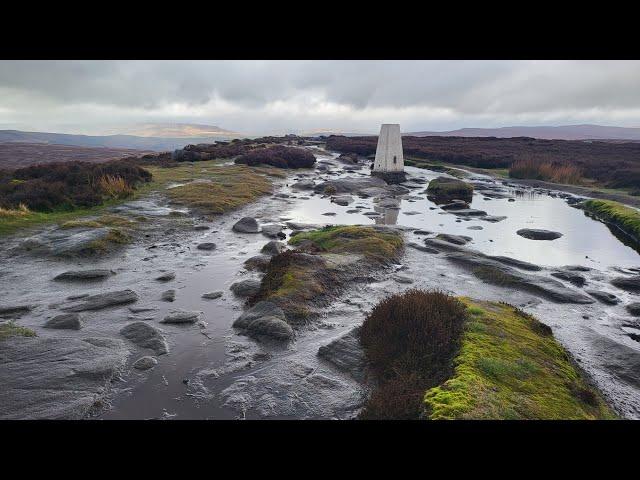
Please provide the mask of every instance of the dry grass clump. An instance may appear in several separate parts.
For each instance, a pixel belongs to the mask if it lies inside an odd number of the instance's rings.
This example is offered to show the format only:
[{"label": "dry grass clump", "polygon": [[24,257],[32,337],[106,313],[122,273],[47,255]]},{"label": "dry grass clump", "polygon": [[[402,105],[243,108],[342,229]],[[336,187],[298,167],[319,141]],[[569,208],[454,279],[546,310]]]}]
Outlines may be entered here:
[{"label": "dry grass clump", "polygon": [[361,341],[370,365],[379,383],[361,414],[361,419],[415,419],[420,417],[423,409],[422,400],[425,390],[438,385],[449,377],[453,371],[452,361],[459,348],[467,312],[465,306],[456,298],[441,292],[410,289],[403,293],[390,296],[380,302],[366,318],[360,331]]},{"label": "dry grass clump", "polygon": [[17,208],[13,209],[9,208],[4,208],[0,207],[0,218],[9,219],[14,219],[24,217],[31,213],[27,206],[23,203],[20,203]]},{"label": "dry grass clump", "polygon": [[101,189],[107,197],[114,199],[119,199],[126,198],[133,194],[133,189],[121,175],[103,175],[98,182]]},{"label": "dry grass clump", "polygon": [[567,164],[560,164],[548,162],[540,162],[530,158],[514,162],[509,169],[509,175],[511,178],[530,179],[534,179],[564,184],[578,184],[582,183],[582,173],[581,169],[573,165]]}]

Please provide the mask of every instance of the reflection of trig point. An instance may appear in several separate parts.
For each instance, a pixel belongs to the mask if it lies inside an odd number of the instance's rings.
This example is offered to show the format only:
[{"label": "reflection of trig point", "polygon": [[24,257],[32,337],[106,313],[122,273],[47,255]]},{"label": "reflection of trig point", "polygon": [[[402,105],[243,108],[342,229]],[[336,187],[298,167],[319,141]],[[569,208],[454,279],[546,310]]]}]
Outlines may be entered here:
[{"label": "reflection of trig point", "polygon": [[380,177],[389,183],[399,183],[405,181],[404,165],[402,144],[399,124],[382,124],[378,141],[375,159],[372,171],[372,175]]}]

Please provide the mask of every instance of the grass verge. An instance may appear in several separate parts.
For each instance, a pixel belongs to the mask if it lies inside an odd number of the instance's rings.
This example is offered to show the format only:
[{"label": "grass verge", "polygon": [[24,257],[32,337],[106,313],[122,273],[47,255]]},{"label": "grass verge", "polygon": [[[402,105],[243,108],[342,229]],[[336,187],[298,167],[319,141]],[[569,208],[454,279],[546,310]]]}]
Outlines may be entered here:
[{"label": "grass verge", "polygon": [[640,244],[640,211],[617,202],[608,200],[600,200],[592,199],[584,202],[583,205],[585,211],[595,216],[599,219],[605,222],[613,225],[617,227],[636,242]]},{"label": "grass verge", "polygon": [[617,416],[605,403],[598,392],[584,380],[567,353],[553,337],[551,330],[533,317],[510,305],[478,301],[462,298],[469,314],[459,352],[454,361],[455,373],[444,383],[428,390],[424,397],[427,417],[431,419],[613,419]]}]

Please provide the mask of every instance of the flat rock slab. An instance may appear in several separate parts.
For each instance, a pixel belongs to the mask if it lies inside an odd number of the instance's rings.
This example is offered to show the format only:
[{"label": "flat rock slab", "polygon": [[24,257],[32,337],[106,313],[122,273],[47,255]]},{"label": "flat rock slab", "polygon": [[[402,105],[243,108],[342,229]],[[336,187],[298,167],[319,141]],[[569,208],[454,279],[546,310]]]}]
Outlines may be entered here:
[{"label": "flat rock slab", "polygon": [[580,287],[584,286],[586,282],[586,278],[582,275],[578,273],[570,271],[559,271],[551,273],[551,275],[562,280],[566,280],[575,285]]},{"label": "flat rock slab", "polygon": [[164,317],[161,321],[161,323],[173,324],[177,324],[194,323],[200,319],[202,315],[202,312],[196,311],[176,311],[178,312],[173,312]]},{"label": "flat rock slab", "polygon": [[352,196],[348,195],[342,195],[340,196],[334,197],[330,200],[334,203],[341,206],[347,206],[352,203],[354,202],[354,200]]},{"label": "flat rock slab", "polygon": [[98,310],[114,306],[129,304],[137,301],[139,297],[134,291],[127,289],[128,290],[117,291],[94,295],[89,296],[82,299],[82,302],[66,307],[62,308],[63,311],[72,312],[77,312]]},{"label": "flat rock slab", "polygon": [[439,234],[434,238],[444,241],[458,245],[464,245],[471,241],[473,237],[459,235],[445,234]]},{"label": "flat rock slab", "polygon": [[175,276],[175,272],[166,272],[155,278],[156,281],[165,282],[167,282],[175,279],[176,275]]},{"label": "flat rock slab", "polygon": [[232,230],[237,232],[244,233],[260,233],[260,227],[256,219],[251,217],[244,217],[233,225]]},{"label": "flat rock slab", "polygon": [[385,191],[388,184],[383,179],[375,177],[364,177],[362,178],[348,178],[331,180],[315,185],[314,190],[318,193],[323,193],[328,189],[333,192],[340,194],[355,193],[371,187],[376,187]]},{"label": "flat rock slab", "polygon": [[0,342],[0,419],[83,419],[96,407],[96,403],[108,392],[110,382],[125,364],[129,351],[123,341],[109,338],[61,338],[13,337]]},{"label": "flat rock slab", "polygon": [[58,275],[52,279],[58,281],[77,281],[94,280],[107,278],[115,274],[115,272],[111,270],[103,269],[91,269],[93,270],[72,271],[68,271]]},{"label": "flat rock slab", "polygon": [[629,304],[625,307],[628,312],[632,315],[637,317],[640,316],[640,302],[634,302]]},{"label": "flat rock slab", "polygon": [[201,298],[213,300],[211,299],[217,299],[223,296],[223,292],[221,291],[214,291],[216,292],[211,292],[203,294]]},{"label": "flat rock slab", "polygon": [[216,249],[216,244],[211,242],[206,242],[200,244],[196,247],[198,250],[209,251]]},{"label": "flat rock slab", "polygon": [[528,239],[535,240],[553,240],[562,237],[562,233],[541,229],[521,229],[516,232],[518,235]]},{"label": "flat rock slab", "polygon": [[161,294],[161,300],[169,302],[171,302],[175,301],[176,295],[176,291],[173,289],[171,289],[166,291]]},{"label": "flat rock slab", "polygon": [[168,345],[160,330],[144,322],[139,321],[130,324],[124,327],[120,330],[120,334],[132,342],[140,347],[150,349],[154,351],[156,355],[160,355],[168,353],[169,349]]},{"label": "flat rock slab", "polygon": [[360,327],[356,327],[346,334],[326,345],[320,347],[318,351],[318,356],[323,359],[329,362],[339,370],[347,373],[360,382],[365,381],[367,364],[364,351],[360,344],[359,335]]},{"label": "flat rock slab", "polygon": [[43,326],[44,328],[59,329],[67,329],[78,330],[82,328],[82,323],[80,314],[76,313],[69,313],[65,314],[58,315],[47,321]]},{"label": "flat rock slab", "polygon": [[0,318],[5,319],[14,319],[19,318],[33,309],[33,306],[29,305],[16,305],[14,306],[0,306]]},{"label": "flat rock slab", "polygon": [[619,303],[620,299],[615,295],[608,292],[590,289],[585,291],[602,303],[609,305],[615,305]]},{"label": "flat rock slab", "polygon": [[611,284],[623,290],[631,292],[640,292],[640,276],[635,276],[631,277],[618,277],[611,280]]},{"label": "flat rock slab", "polygon": [[479,252],[468,250],[459,250],[461,251],[448,253],[446,258],[471,270],[476,276],[484,281],[501,286],[530,292],[559,303],[568,303],[585,304],[594,303],[593,299],[582,293],[565,286],[560,281],[538,275],[527,274],[493,259]]},{"label": "flat rock slab", "polygon": [[258,293],[261,283],[259,280],[252,279],[248,279],[233,283],[230,287],[230,290],[236,295],[240,297],[248,297]]},{"label": "flat rock slab", "polygon": [[24,250],[39,254],[44,254],[58,256],[69,256],[80,255],[89,250],[94,242],[106,241],[111,232],[111,228],[93,228],[89,229],[79,228],[72,229],[58,229],[46,232],[27,238],[21,243],[20,248]]}]

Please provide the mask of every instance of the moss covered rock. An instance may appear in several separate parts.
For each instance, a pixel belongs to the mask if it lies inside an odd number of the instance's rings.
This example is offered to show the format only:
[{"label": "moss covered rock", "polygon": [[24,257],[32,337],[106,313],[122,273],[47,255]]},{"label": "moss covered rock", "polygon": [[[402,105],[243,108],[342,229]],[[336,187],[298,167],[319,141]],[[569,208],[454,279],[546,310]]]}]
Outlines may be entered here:
[{"label": "moss covered rock", "polygon": [[440,177],[435,178],[437,179],[431,180],[427,188],[427,193],[428,197],[437,203],[446,203],[456,199],[471,202],[474,188],[471,184],[467,183],[455,178]]}]

